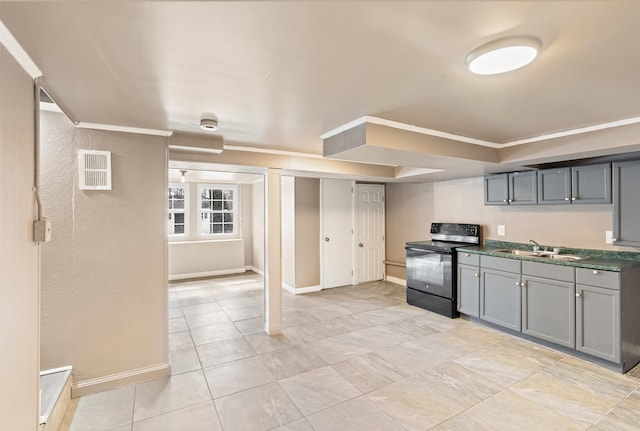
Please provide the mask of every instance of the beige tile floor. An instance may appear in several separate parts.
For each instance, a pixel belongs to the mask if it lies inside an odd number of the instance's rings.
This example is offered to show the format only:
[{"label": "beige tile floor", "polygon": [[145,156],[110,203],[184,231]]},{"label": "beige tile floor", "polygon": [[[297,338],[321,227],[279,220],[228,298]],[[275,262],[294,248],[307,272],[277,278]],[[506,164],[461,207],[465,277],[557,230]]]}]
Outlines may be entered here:
[{"label": "beige tile floor", "polygon": [[526,430],[640,430],[640,370],[622,375],[584,361],[460,319],[451,320],[405,304],[403,287],[383,281],[296,296],[283,291],[284,335],[271,337],[263,333],[263,280],[251,272],[245,275],[179,283],[170,286],[170,336],[172,377],[131,385],[74,400],[62,430],[148,431],[275,430],[285,431],[388,430],[489,431]]}]

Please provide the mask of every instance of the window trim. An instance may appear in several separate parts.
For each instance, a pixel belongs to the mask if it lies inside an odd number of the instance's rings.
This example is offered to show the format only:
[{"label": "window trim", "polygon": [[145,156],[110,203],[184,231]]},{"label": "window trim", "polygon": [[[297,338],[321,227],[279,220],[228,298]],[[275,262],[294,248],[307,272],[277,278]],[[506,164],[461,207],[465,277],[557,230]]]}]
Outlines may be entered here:
[{"label": "window trim", "polygon": [[[184,190],[184,209],[179,210],[168,208],[168,214],[172,214],[184,212],[184,233],[180,234],[170,233],[169,226],[169,222],[167,226],[169,238],[175,240],[184,240],[190,238],[190,210],[190,202],[189,197],[190,193],[190,188],[188,183],[174,182],[170,182],[168,186],[167,193],[169,193],[169,189],[174,188],[180,188]],[[167,202],[167,206],[169,206],[169,196]]]},{"label": "window trim", "polygon": [[[239,218],[240,209],[239,207],[240,203],[239,192],[240,188],[238,184],[218,183],[197,183],[197,202],[196,206],[197,210],[197,221],[196,234],[199,239],[217,240],[236,239],[241,237],[240,233]],[[205,189],[227,189],[233,191],[233,210],[229,212],[232,214],[233,220],[232,220],[234,232],[232,233],[201,233],[200,224],[202,219],[202,215],[205,211],[208,213],[214,213],[214,210],[202,209],[202,191]],[[224,215],[224,210],[220,212]]]}]

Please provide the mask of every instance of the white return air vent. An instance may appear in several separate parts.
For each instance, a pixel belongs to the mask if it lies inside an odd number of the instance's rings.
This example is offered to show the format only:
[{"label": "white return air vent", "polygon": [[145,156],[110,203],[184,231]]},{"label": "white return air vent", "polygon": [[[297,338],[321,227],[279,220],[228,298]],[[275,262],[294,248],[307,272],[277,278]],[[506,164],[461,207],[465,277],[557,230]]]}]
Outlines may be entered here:
[{"label": "white return air vent", "polygon": [[107,151],[89,150],[78,150],[79,182],[79,188],[82,190],[111,190],[112,186],[111,173],[111,152]]}]

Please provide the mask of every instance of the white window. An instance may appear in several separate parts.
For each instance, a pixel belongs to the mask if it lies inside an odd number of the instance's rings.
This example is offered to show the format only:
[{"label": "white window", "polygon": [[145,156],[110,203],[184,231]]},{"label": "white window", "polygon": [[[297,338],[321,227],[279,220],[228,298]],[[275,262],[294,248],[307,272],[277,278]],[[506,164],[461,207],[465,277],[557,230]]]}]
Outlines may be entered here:
[{"label": "white window", "polygon": [[188,236],[188,188],[183,184],[170,184],[168,191],[169,213],[168,217],[169,227],[169,236]]},{"label": "white window", "polygon": [[237,215],[237,195],[237,186],[233,185],[207,185],[201,184],[198,189],[199,193],[199,235],[206,236],[222,236],[231,237],[235,236],[239,233]]}]

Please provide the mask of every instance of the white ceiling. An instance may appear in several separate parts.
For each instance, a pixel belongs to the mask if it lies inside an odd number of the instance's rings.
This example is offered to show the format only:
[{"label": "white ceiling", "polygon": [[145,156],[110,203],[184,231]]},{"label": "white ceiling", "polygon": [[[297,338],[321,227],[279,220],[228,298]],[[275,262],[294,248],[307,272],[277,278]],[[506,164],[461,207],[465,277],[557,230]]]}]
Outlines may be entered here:
[{"label": "white ceiling", "polygon": [[[420,1],[98,2],[0,2],[0,19],[44,73],[45,84],[56,100],[76,121],[200,133],[198,123],[202,112],[217,114],[225,143],[322,154],[322,134],[365,114],[496,143],[504,143],[546,134],[640,116],[640,1]],[[544,48],[536,61],[525,69],[498,76],[476,76],[466,71],[464,59],[471,50],[488,41],[507,35],[530,35],[541,39]]]}]

